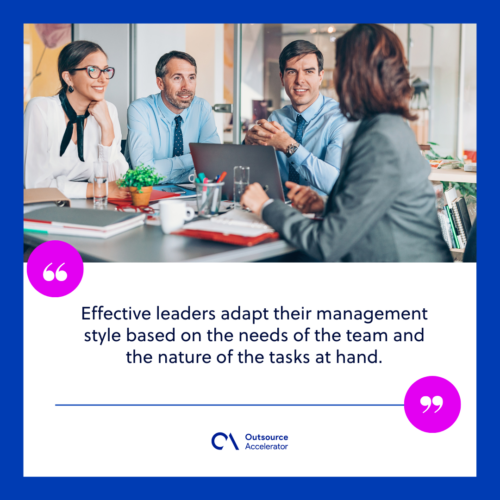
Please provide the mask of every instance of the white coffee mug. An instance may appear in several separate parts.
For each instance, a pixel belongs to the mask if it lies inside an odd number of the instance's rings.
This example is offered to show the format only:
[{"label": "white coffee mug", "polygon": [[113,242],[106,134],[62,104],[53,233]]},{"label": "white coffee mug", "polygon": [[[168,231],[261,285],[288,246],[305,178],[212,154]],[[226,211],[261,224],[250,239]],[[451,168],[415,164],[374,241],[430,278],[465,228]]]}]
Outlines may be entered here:
[{"label": "white coffee mug", "polygon": [[192,220],[195,214],[193,208],[187,206],[185,201],[164,200],[160,202],[160,216],[161,226],[164,233],[168,234],[181,228],[184,224],[184,222]]},{"label": "white coffee mug", "polygon": [[195,178],[196,178],[195,174],[191,173],[190,175],[189,173],[188,180],[190,183],[194,183],[195,182]]}]

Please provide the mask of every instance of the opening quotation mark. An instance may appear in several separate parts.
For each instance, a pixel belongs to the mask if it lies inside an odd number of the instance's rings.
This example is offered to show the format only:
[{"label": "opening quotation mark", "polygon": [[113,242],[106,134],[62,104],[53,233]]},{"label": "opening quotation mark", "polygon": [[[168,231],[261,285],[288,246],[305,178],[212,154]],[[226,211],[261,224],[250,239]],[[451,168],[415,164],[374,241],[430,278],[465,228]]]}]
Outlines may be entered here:
[{"label": "opening quotation mark", "polygon": [[421,405],[427,407],[423,412],[423,413],[427,412],[432,405],[438,406],[438,409],[433,413],[436,413],[442,408],[443,404],[443,400],[441,396],[434,396],[431,402],[431,398],[428,396],[423,396],[420,401]]},{"label": "opening quotation mark", "polygon": [[44,280],[49,282],[54,280],[54,276],[55,277],[57,281],[65,281],[67,278],[67,273],[64,271],[59,269],[66,263],[61,264],[57,269],[55,274],[55,276],[53,271],[47,269],[53,264],[51,263],[44,269],[43,276]]}]

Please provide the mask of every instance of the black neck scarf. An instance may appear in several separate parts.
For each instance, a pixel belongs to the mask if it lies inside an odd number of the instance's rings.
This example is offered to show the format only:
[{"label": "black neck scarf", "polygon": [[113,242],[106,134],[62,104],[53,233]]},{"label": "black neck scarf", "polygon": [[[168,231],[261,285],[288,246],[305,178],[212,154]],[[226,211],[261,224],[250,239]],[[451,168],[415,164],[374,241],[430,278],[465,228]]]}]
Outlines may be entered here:
[{"label": "black neck scarf", "polygon": [[69,120],[61,143],[60,152],[60,157],[64,154],[71,139],[73,132],[73,124],[77,124],[77,146],[79,159],[83,162],[85,161],[83,153],[84,147],[84,121],[89,115],[88,109],[84,115],[77,115],[68,100],[65,91],[62,91],[59,95],[60,100],[64,111]]}]

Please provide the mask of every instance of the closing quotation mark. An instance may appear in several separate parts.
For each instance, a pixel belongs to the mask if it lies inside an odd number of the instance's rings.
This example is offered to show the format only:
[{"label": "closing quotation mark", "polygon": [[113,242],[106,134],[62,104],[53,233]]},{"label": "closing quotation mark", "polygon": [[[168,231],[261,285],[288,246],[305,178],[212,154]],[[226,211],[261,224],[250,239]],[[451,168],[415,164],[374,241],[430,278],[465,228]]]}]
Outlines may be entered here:
[{"label": "closing quotation mark", "polygon": [[55,277],[57,281],[65,281],[67,278],[67,273],[64,271],[59,269],[66,263],[61,264],[56,271],[55,275],[54,275],[53,271],[47,269],[53,264],[51,263],[44,269],[43,276],[44,280],[47,281],[53,281]]},{"label": "closing quotation mark", "polygon": [[443,400],[441,396],[434,396],[431,403],[431,398],[428,396],[423,396],[420,401],[421,405],[428,407],[422,412],[424,413],[429,410],[429,409],[432,405],[432,404],[439,407],[434,413],[436,413],[442,408],[443,404]]}]

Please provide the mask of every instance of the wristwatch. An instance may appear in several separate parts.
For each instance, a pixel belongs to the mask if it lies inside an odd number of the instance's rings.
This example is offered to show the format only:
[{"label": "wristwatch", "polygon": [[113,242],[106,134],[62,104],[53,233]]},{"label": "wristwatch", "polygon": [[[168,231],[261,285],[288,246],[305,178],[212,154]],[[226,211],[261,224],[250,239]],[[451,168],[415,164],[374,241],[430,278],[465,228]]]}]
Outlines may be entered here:
[{"label": "wristwatch", "polygon": [[287,147],[285,153],[287,157],[288,158],[289,158],[296,152],[300,145],[300,144],[296,142],[291,144]]}]

